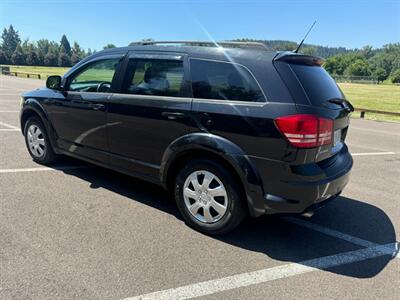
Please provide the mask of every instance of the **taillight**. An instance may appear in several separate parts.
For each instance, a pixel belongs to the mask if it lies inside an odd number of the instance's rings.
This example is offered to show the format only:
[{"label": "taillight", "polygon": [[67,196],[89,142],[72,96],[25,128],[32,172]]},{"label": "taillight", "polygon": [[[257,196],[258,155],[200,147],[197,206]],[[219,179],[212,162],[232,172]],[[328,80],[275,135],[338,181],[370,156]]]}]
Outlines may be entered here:
[{"label": "taillight", "polygon": [[333,120],[319,117],[314,115],[299,114],[297,115],[292,115],[280,117],[275,120],[275,124],[293,146],[301,148],[311,148],[323,145],[330,144],[332,140],[333,126]]}]

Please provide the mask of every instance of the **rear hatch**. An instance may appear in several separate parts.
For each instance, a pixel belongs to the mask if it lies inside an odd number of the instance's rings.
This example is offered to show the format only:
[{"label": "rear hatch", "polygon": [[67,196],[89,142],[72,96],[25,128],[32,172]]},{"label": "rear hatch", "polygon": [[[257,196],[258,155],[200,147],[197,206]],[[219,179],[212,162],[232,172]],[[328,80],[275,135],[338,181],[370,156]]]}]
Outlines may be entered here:
[{"label": "rear hatch", "polygon": [[[312,132],[307,132],[308,129],[303,132],[291,132],[287,133],[283,132],[293,146],[307,151],[303,153],[307,162],[317,162],[331,157],[340,152],[343,148],[349,124],[349,118],[353,108],[349,101],[346,100],[344,95],[334,80],[325,70],[322,66],[323,61],[321,58],[293,53],[290,52],[278,54],[274,61],[275,66],[288,87],[297,106],[299,115],[308,116],[308,120],[315,123],[318,128]],[[314,126],[311,122],[304,126]],[[302,143],[300,142],[313,141],[311,143]],[[299,142],[296,146],[296,139],[297,137]],[[308,122],[306,117],[302,118]],[[313,116],[316,120],[312,121]],[[296,130],[301,131],[298,127]],[[304,137],[303,141],[300,137]]]}]

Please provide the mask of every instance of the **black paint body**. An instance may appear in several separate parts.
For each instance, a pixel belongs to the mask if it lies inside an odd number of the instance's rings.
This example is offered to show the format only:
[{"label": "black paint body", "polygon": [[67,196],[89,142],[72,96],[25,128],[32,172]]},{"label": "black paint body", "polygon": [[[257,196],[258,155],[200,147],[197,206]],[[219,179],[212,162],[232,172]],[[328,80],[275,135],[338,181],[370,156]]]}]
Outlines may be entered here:
[{"label": "black paint body", "polygon": [[[349,122],[348,112],[340,107],[326,107],[311,105],[304,90],[287,62],[273,59],[282,54],[263,50],[233,48],[222,51],[215,47],[133,46],[102,51],[85,59],[71,69],[62,79],[62,86],[66,86],[70,77],[87,64],[105,58],[120,58],[109,93],[57,91],[45,88],[24,93],[21,112],[21,129],[30,115],[37,114],[47,128],[55,152],[72,156],[168,187],[178,160],[196,155],[208,156],[222,160],[234,170],[242,182],[248,203],[250,216],[277,213],[300,213],[338,195],[347,183],[353,160],[344,142]],[[189,63],[190,58],[230,62],[245,66],[255,77],[266,98],[264,102],[245,102],[221,100],[196,99],[192,97]],[[129,58],[145,55],[183,60],[184,80],[183,97],[172,97],[122,94],[121,89]],[[277,117],[299,113],[316,115],[334,120],[334,129],[343,128],[342,142],[333,149],[332,144],[307,150],[292,147],[277,128],[274,121]]]}]

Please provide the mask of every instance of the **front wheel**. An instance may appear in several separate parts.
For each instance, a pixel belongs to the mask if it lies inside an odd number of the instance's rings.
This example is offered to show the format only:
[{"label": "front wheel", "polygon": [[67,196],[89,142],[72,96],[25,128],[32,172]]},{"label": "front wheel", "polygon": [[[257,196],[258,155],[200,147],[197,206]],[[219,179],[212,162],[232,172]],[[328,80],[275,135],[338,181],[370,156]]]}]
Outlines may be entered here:
[{"label": "front wheel", "polygon": [[188,225],[202,232],[209,234],[220,234],[229,232],[239,225],[245,214],[241,193],[239,187],[239,183],[226,168],[216,162],[209,160],[197,160],[187,164],[179,173],[176,179],[175,190],[175,198],[179,209]]},{"label": "front wheel", "polygon": [[56,155],[53,150],[51,146],[49,138],[46,132],[45,128],[42,123],[39,119],[35,117],[31,117],[25,124],[24,133],[26,145],[30,154],[34,161],[43,164],[48,164],[54,162],[56,159]]}]

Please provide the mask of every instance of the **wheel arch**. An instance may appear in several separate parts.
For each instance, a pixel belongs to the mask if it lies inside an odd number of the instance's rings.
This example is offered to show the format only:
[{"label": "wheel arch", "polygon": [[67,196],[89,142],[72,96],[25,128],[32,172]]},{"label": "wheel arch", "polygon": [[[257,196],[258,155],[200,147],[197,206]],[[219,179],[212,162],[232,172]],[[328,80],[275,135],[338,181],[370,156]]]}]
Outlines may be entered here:
[{"label": "wheel arch", "polygon": [[54,150],[54,147],[56,139],[56,135],[55,131],[45,110],[40,103],[40,102],[32,98],[25,100],[24,105],[21,111],[20,116],[20,121],[21,131],[24,135],[25,125],[29,118],[33,117],[37,117],[43,124],[50,139],[50,142]]},{"label": "wheel arch", "polygon": [[189,160],[204,158],[215,160],[232,172],[240,184],[247,203],[249,213],[253,216],[258,216],[265,213],[261,180],[257,170],[253,164],[245,154],[241,148],[225,138],[215,135],[207,133],[192,133],[179,138],[169,145],[163,156],[160,171],[160,179],[163,187],[169,190],[173,190],[174,180],[181,167]]}]

